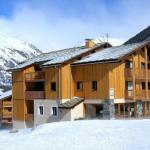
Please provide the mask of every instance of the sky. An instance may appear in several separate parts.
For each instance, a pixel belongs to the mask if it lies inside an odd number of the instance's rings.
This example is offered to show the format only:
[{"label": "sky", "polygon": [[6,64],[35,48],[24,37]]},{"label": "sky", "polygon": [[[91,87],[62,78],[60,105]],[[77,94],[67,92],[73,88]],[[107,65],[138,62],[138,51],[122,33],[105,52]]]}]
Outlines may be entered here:
[{"label": "sky", "polygon": [[0,33],[4,33],[22,40],[29,41],[40,49],[44,51],[50,51],[65,48],[77,46],[83,44],[85,39],[89,38],[98,39],[100,38],[106,40],[106,36],[108,33],[108,41],[112,42],[112,40],[114,44],[120,44],[136,34],[140,31],[149,26],[149,22],[150,10],[149,8],[150,4],[150,0],[132,0],[0,0]]}]

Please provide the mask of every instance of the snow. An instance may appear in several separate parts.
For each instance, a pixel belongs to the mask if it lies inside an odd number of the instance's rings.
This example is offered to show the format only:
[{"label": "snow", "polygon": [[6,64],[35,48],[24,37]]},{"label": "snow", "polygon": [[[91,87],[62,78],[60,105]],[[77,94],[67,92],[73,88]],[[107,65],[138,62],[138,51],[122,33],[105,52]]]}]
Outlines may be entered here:
[{"label": "snow", "polygon": [[143,41],[145,42],[130,44],[126,45],[116,46],[104,49],[100,51],[93,54],[89,55],[86,57],[80,60],[75,62],[74,64],[83,63],[92,62],[99,61],[114,60],[118,59],[132,52],[136,49],[141,47],[150,42],[148,41]]},{"label": "snow", "polygon": [[4,100],[2,99],[12,96],[12,90],[11,90],[4,92],[0,94],[0,100]]},{"label": "snow", "polygon": [[7,131],[0,131],[0,150],[50,150],[107,150],[150,150],[150,144],[149,140],[150,134],[150,120],[89,120],[87,121],[61,122],[57,123],[51,123],[42,125],[33,130],[34,129],[23,129],[16,133],[10,133]]},{"label": "snow", "polygon": [[[35,63],[40,63],[41,61],[41,68],[42,66],[53,65],[60,64],[73,58],[73,57],[77,57],[77,56],[81,55],[81,54],[89,51],[89,48],[84,47],[86,46],[81,46],[79,47],[75,47],[61,50],[53,51],[48,53],[42,54],[37,57],[34,57],[28,60],[23,63],[16,66],[16,67],[9,69],[11,70],[15,70],[20,69]],[[97,47],[104,44],[107,44],[103,42],[101,43],[100,43],[96,45]]]}]

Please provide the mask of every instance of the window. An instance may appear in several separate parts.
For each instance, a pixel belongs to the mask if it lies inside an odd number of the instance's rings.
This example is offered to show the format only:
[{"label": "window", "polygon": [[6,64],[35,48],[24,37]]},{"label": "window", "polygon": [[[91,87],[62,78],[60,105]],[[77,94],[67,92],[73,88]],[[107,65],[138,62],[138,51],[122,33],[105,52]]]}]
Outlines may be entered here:
[{"label": "window", "polygon": [[82,81],[78,81],[77,84],[77,90],[83,90],[83,82]]},{"label": "window", "polygon": [[51,82],[51,91],[56,91],[56,82]]},{"label": "window", "polygon": [[142,90],[145,90],[145,82],[142,82]]},{"label": "window", "polygon": [[142,62],[141,65],[141,69],[145,69],[145,63]]},{"label": "window", "polygon": [[38,111],[39,116],[40,115],[44,115],[44,106],[39,106]]},{"label": "window", "polygon": [[52,107],[52,114],[53,116],[57,116],[57,107]]},{"label": "window", "polygon": [[126,81],[126,88],[128,91],[132,91],[133,89],[133,83],[130,81]]},{"label": "window", "polygon": [[92,90],[95,91],[97,90],[97,81],[92,81]]},{"label": "window", "polygon": [[132,61],[126,60],[126,68],[132,69],[133,68],[133,64]]},{"label": "window", "polygon": [[148,63],[148,68],[150,71],[150,63]]},{"label": "window", "polygon": [[150,82],[148,82],[148,88],[150,91]]}]

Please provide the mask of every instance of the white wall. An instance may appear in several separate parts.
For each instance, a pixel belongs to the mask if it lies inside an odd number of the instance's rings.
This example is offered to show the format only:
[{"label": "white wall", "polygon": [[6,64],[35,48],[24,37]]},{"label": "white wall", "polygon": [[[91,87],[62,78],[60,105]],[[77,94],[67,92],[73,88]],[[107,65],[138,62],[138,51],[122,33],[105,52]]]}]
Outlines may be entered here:
[{"label": "white wall", "polygon": [[84,114],[84,106],[83,102],[79,104],[72,109],[71,110],[71,120],[79,119],[80,118],[84,118],[85,117]]},{"label": "white wall", "polygon": [[[58,108],[59,101],[60,100],[34,100],[34,124],[35,126],[45,123],[54,122],[59,121],[60,116],[60,112],[59,109],[58,109],[57,114],[57,116],[53,116],[52,113],[52,107],[56,107]],[[39,106],[43,106],[44,108],[44,114],[42,115],[39,114]]]}]

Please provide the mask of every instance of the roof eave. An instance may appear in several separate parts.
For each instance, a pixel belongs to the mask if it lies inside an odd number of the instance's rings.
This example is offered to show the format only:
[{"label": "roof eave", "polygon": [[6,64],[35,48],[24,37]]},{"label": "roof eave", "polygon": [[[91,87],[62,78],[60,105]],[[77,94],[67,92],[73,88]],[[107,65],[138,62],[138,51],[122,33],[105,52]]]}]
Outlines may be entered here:
[{"label": "roof eave", "polygon": [[79,63],[71,64],[71,66],[82,65],[90,64],[103,63],[108,63],[119,62],[121,60],[115,59],[111,59],[107,60],[101,60],[95,61],[83,62]]}]

